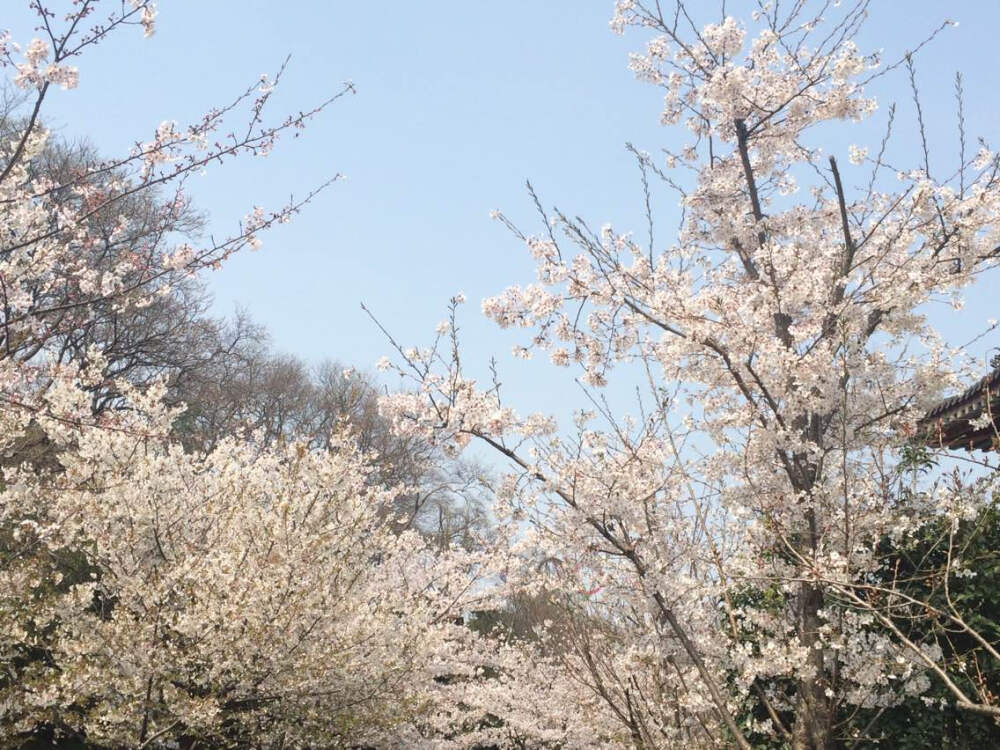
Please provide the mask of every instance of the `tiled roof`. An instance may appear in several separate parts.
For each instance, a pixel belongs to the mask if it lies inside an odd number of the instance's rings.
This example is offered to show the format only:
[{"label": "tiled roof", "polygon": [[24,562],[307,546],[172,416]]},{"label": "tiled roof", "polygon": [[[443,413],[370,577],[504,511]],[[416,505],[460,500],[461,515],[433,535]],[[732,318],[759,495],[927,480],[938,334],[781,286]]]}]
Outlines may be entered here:
[{"label": "tiled roof", "polygon": [[[1000,409],[1000,366],[994,360],[994,370],[961,393],[944,400],[931,409],[921,420],[926,440],[933,445],[954,449],[977,450],[997,449],[996,440]],[[994,415],[994,425],[974,430],[970,422],[983,414],[987,406]]]},{"label": "tiled roof", "polygon": [[964,404],[975,401],[977,404],[983,392],[987,390],[995,395],[1000,389],[1000,368],[998,368],[961,393],[946,399],[939,403],[926,414],[923,420],[929,420],[956,409]]}]

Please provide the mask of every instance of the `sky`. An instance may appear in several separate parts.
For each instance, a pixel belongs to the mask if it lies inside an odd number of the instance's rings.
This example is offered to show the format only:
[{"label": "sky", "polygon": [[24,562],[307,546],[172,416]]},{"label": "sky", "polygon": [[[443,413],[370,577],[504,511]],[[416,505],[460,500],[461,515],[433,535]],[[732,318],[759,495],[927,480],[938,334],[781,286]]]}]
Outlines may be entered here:
[{"label": "sky", "polygon": [[[123,30],[80,60],[80,87],[53,95],[47,123],[68,138],[86,137],[110,155],[149,138],[161,120],[191,122],[291,56],[285,79],[276,94],[274,116],[311,107],[351,80],[358,92],[337,102],[294,141],[284,141],[268,157],[209,170],[190,190],[216,235],[227,234],[254,205],[275,207],[338,173],[346,175],[292,222],[265,235],[263,249],[235,257],[208,278],[220,316],[241,305],[270,330],[276,348],[315,363],[328,358],[368,370],[390,347],[359,306],[363,300],[402,343],[428,344],[452,294],[462,290],[470,300],[461,317],[466,362],[482,377],[491,356],[497,356],[509,401],[525,410],[565,411],[580,399],[569,371],[552,372],[544,361],[514,361],[509,349],[520,337],[499,330],[479,313],[479,300],[508,286],[535,280],[524,246],[488,214],[498,208],[531,233],[541,229],[524,186],[529,178],[545,202],[591,223],[643,232],[642,195],[635,161],[623,148],[628,141],[649,152],[677,143],[677,134],[658,125],[661,95],[627,71],[627,54],[646,43],[641,33],[614,36],[608,29],[612,0],[450,0],[359,2],[332,0],[162,0],[155,37],[145,40],[137,28]],[[964,74],[967,132],[999,143],[995,29],[1000,28],[1000,2],[991,0],[876,2],[859,43],[863,52],[882,47],[886,59],[898,57],[949,16],[960,22],[923,51],[917,62],[928,133],[946,162],[957,154],[953,78],[958,69]],[[973,292],[961,316],[935,311],[935,320],[954,344],[993,316],[991,281]],[[881,104],[900,102],[897,152],[918,163],[910,93],[905,76],[895,76],[874,91]],[[31,38],[27,0],[3,0],[5,15],[0,21],[19,41]],[[668,243],[676,199],[657,196],[663,243]],[[876,129],[856,139],[837,131],[828,148],[845,162],[848,143],[871,141]],[[729,1],[731,15],[748,15],[747,5]],[[1000,334],[978,344],[1000,346]]]}]

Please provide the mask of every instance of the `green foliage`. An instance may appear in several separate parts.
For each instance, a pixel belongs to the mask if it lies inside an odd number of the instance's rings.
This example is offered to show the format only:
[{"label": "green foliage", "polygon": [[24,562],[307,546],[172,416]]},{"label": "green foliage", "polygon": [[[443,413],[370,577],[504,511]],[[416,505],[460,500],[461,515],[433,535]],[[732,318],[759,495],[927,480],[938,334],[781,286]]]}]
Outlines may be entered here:
[{"label": "green foliage", "polygon": [[[992,644],[1000,643],[1000,511],[992,504],[976,518],[953,529],[945,520],[928,525],[899,545],[883,542],[886,580],[894,580],[900,591],[927,605],[919,618],[900,616],[895,623],[914,641],[937,643],[941,647],[952,678],[966,694],[993,701],[1000,699],[1000,666],[973,637],[938,612],[948,612],[949,600],[963,621]],[[867,738],[855,745],[860,750],[891,747],[899,750],[986,749],[1000,746],[1000,726],[992,718],[956,708],[953,695],[934,677],[930,689],[921,696],[912,697],[884,711],[864,710],[850,720],[850,729]],[[949,575],[945,587],[949,558],[961,561],[961,570],[972,574]]]},{"label": "green foliage", "polygon": [[[992,644],[1000,644],[1000,509],[990,503],[978,516],[953,528],[947,518],[931,523],[896,543],[886,536],[877,550],[883,562],[879,585],[892,587],[921,604],[898,610],[894,622],[907,637],[916,643],[936,643],[942,650],[949,675],[968,696],[977,696],[979,701],[1000,704],[1000,665],[974,637],[945,615],[951,608],[968,626]],[[933,674],[930,688],[921,696],[910,696],[889,708],[856,710],[845,705],[837,718],[839,747],[861,750],[964,750],[971,747],[986,750],[1000,746],[1000,724],[991,718],[955,707],[955,698]],[[788,709],[796,700],[796,686],[792,680],[758,682],[739,721],[755,750],[788,750],[787,742],[753,732],[753,724],[769,720],[768,712],[756,696],[766,690],[786,726],[790,726],[794,715]],[[776,586],[768,589],[749,587],[732,596],[731,605],[737,609],[752,609],[778,614],[787,606],[786,596]],[[922,473],[934,466],[933,456],[917,444],[905,450],[903,470]],[[739,641],[754,644],[760,635],[741,621]]]}]

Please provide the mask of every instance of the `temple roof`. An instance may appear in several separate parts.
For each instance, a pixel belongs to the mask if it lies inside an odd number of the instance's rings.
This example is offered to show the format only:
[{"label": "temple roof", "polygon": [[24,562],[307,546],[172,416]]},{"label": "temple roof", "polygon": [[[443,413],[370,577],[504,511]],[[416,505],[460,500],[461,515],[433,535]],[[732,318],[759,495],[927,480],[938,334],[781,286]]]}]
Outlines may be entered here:
[{"label": "temple roof", "polygon": [[[997,432],[1000,427],[1000,361],[994,358],[992,371],[964,391],[942,401],[934,407],[922,418],[921,423],[928,443],[936,447],[970,450],[1000,450],[997,440]],[[985,413],[993,415],[993,424],[976,429],[970,424]]]}]

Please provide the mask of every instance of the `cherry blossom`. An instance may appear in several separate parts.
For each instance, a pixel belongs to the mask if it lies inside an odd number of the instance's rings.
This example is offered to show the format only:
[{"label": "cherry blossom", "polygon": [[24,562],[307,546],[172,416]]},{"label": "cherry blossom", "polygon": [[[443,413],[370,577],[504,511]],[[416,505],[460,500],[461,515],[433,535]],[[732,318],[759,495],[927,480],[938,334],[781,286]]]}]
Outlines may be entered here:
[{"label": "cherry blossom", "polygon": [[[970,518],[991,494],[991,484],[909,489],[900,452],[933,401],[967,374],[924,317],[927,302],[960,294],[995,262],[1000,241],[1000,164],[988,150],[961,164],[949,179],[936,179],[925,162],[902,171],[886,163],[884,149],[851,146],[846,166],[814,143],[831,122],[843,127],[875,118],[874,82],[914,62],[863,54],[853,41],[866,16],[864,2],[837,9],[763,4],[749,24],[730,17],[700,27],[691,19],[695,7],[619,0],[611,25],[617,33],[635,27],[654,38],[629,63],[637,77],[663,90],[662,121],[680,142],[660,160],[634,150],[644,174],[678,195],[685,219],[675,238],[645,240],[607,225],[598,232],[558,211],[543,217],[545,232],[527,237],[500,212],[494,214],[523,240],[537,267],[537,282],[509,288],[482,302],[482,311],[501,326],[529,332],[517,354],[546,350],[554,365],[579,367],[580,381],[595,390],[571,433],[542,417],[523,417],[502,401],[497,383],[481,385],[464,374],[458,345],[399,351],[398,372],[411,383],[411,392],[386,396],[382,407],[401,429],[461,449],[476,439],[498,451],[513,467],[496,511],[525,525],[523,554],[559,563],[545,583],[568,596],[587,595],[580,606],[594,629],[586,651],[577,639],[555,650],[564,678],[584,683],[634,747],[751,746],[751,737],[766,735],[798,748],[830,748],[838,712],[887,705],[942,679],[960,707],[997,716],[990,697],[971,698],[951,680],[939,650],[908,639],[870,593],[871,582],[884,574],[878,546],[886,538],[901,540],[935,518]],[[604,386],[639,393],[633,415],[614,414],[597,392]]]}]

